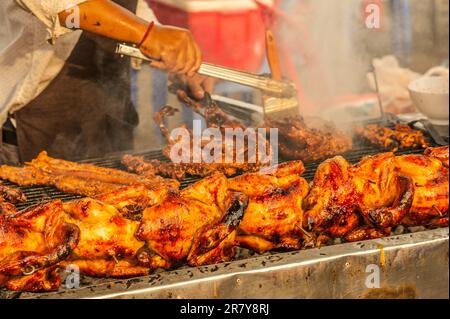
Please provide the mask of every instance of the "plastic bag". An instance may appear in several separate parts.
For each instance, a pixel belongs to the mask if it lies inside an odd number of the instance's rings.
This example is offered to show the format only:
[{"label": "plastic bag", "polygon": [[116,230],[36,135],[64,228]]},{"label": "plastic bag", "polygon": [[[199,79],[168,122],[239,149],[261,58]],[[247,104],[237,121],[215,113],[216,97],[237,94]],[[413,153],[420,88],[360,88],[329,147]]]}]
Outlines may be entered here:
[{"label": "plastic bag", "polygon": [[[378,82],[378,87],[383,107],[385,112],[390,112],[396,114],[412,113],[417,111],[416,110],[409,96],[408,87],[409,83],[421,76],[421,74],[414,72],[409,69],[401,67],[396,57],[389,55],[381,58],[373,60],[373,66],[375,70]],[[376,85],[373,72],[367,73],[367,79],[370,87],[376,92]]]}]

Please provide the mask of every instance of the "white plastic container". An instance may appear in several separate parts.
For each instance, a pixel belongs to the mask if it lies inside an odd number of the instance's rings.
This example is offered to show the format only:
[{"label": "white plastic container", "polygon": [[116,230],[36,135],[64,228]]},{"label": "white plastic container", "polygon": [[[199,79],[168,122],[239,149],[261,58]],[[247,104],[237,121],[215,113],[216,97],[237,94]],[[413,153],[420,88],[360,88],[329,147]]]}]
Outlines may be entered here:
[{"label": "white plastic container", "polygon": [[449,70],[442,67],[437,67],[431,69],[422,77],[410,83],[408,87],[411,99],[418,110],[429,119],[432,124],[440,126],[449,125]]}]

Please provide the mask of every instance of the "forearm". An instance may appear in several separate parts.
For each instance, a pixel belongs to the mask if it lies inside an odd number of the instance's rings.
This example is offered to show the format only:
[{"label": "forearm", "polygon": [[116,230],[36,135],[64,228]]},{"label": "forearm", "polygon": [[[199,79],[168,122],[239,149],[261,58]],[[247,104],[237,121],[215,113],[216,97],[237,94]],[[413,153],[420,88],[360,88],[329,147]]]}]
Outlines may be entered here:
[{"label": "forearm", "polygon": [[[76,27],[94,34],[110,38],[115,40],[138,44],[142,53],[152,58],[151,66],[179,74],[185,74],[192,77],[197,71],[201,65],[202,55],[200,49],[193,38],[192,34],[188,30],[170,26],[155,25],[147,34],[149,27],[149,22],[145,21],[129,11],[109,0],[89,0],[78,4],[76,11],[74,8],[59,12],[58,17],[61,25],[70,28]],[[79,19],[73,17],[78,14]],[[78,24],[74,23],[74,19]]]},{"label": "forearm", "polygon": [[[109,0],[89,0],[78,5],[79,13],[79,28],[83,30],[113,39],[137,44],[141,42],[148,27],[148,23],[131,12]],[[73,10],[67,10],[59,13],[59,18],[61,25],[68,27],[72,27]]]}]

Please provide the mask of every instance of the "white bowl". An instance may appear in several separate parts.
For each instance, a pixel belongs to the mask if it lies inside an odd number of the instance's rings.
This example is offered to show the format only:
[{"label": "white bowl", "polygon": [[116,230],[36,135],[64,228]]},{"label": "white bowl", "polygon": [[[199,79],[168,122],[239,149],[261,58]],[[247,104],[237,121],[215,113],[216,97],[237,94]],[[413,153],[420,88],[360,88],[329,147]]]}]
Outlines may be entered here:
[{"label": "white bowl", "polygon": [[449,125],[449,83],[448,70],[446,75],[444,74],[440,76],[431,76],[427,75],[416,80],[410,83],[408,87],[411,99],[418,110],[428,118],[433,125]]}]

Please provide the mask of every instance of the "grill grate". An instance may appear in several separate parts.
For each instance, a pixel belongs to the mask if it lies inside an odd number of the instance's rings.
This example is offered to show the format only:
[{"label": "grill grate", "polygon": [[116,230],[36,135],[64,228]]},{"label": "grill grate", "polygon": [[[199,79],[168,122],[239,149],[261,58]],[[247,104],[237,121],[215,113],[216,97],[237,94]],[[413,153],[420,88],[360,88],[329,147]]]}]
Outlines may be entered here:
[{"label": "grill grate", "polygon": [[[27,202],[17,206],[19,210],[42,202],[54,199],[60,199],[64,201],[80,198],[80,196],[64,193],[51,186],[35,186],[31,187],[20,187],[27,197]],[[379,153],[385,150],[355,141],[353,150],[342,154],[349,162],[354,163],[358,162],[362,157]],[[93,159],[81,161],[104,167],[125,170],[125,168],[121,163],[121,158],[123,154],[115,154],[104,158]],[[127,152],[136,155],[143,156],[147,159],[167,160],[159,149],[155,151],[133,152]],[[322,159],[305,164],[306,171],[303,175],[308,181],[312,180],[318,165],[324,161]],[[14,298],[31,296],[37,294],[11,292],[4,289],[0,289],[0,299],[5,298]],[[98,279],[85,276],[81,277],[83,287],[89,286],[93,286],[106,282],[108,282],[112,279]],[[256,253],[245,249],[238,248],[238,254],[235,259],[238,260],[249,258]],[[423,149],[402,149],[395,154],[400,155],[416,153],[421,153]],[[190,184],[200,179],[198,178],[187,178],[181,182],[181,187],[185,187]],[[436,145],[428,134],[426,134],[427,142],[432,146]],[[264,255],[276,254],[278,252],[269,252]],[[61,287],[60,292],[65,291],[66,288]],[[4,183],[14,186],[12,183],[6,182]],[[164,270],[157,270],[156,272]]]},{"label": "grill grate", "polygon": [[[55,199],[60,199],[64,201],[80,198],[80,196],[62,192],[52,186],[34,186],[30,187],[20,187],[27,197],[27,202],[16,206],[19,210],[47,201]],[[349,162],[354,163],[358,162],[362,157],[387,151],[378,147],[367,144],[355,138],[352,150],[342,154]],[[121,157],[126,153],[117,153],[101,158],[84,160],[80,161],[104,167],[125,170],[127,169],[121,163]],[[154,159],[164,161],[168,160],[163,154],[161,150],[150,150],[152,151],[132,152],[126,152],[130,154],[142,156],[147,159]],[[313,179],[316,169],[324,159],[305,163],[306,172],[302,176],[309,181]],[[379,119],[364,122],[367,124],[379,124],[377,125],[393,128],[397,118],[392,118],[387,121]],[[415,153],[419,153],[423,151],[422,149],[401,149],[395,153],[399,155]],[[199,178],[189,177],[181,181],[181,189],[199,180]],[[425,137],[430,146],[437,146],[428,132],[424,132]],[[15,186],[14,184],[4,181],[5,184]],[[279,162],[285,162],[281,158]]]},{"label": "grill grate", "polygon": [[[30,206],[54,199],[60,199],[64,201],[80,198],[81,196],[65,193],[52,186],[34,186],[30,187],[20,187],[27,197],[27,201],[16,206],[20,210]],[[342,156],[352,163],[356,163],[361,160],[362,157],[376,154],[385,150],[370,146],[364,146],[357,146],[351,151],[342,154]],[[121,155],[117,155],[111,157],[99,159],[92,159],[85,161],[103,167],[125,170],[127,169],[121,164]],[[310,182],[313,178],[317,168],[324,160],[318,160],[304,164],[306,169],[303,177]],[[161,151],[150,151],[146,152],[133,153],[137,155],[143,156],[147,159],[155,159],[165,161],[167,161]],[[189,177],[181,181],[181,189],[199,180],[199,178],[193,177]],[[399,155],[417,153],[421,153],[423,149],[403,149],[395,153]],[[15,186],[14,184],[7,182],[4,183],[8,185]],[[281,158],[280,162],[285,162]]]}]

